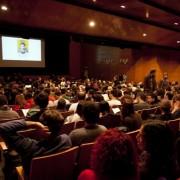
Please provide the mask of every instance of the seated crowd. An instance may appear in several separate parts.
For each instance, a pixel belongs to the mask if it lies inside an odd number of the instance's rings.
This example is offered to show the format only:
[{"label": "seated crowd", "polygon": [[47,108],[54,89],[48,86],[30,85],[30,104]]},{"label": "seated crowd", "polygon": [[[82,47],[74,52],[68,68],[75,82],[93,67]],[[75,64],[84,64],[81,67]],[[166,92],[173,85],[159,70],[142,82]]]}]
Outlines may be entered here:
[{"label": "seated crowd", "polygon": [[[19,155],[27,177],[29,173],[30,163],[33,157],[41,156],[50,154],[67,149],[73,146],[78,146],[84,143],[95,142],[92,152],[90,169],[83,171],[78,178],[80,180],[114,180],[118,179],[127,180],[158,180],[162,179],[169,180],[174,180],[180,177],[179,147],[178,134],[176,138],[166,123],[167,121],[180,118],[180,86],[176,83],[169,84],[165,89],[157,89],[152,92],[145,91],[142,84],[97,80],[90,79],[82,80],[66,80],[66,78],[57,76],[50,78],[45,77],[32,80],[31,78],[8,79],[6,82],[1,79],[0,88],[0,135],[6,143],[9,150],[16,150]],[[24,137],[17,132],[29,128],[38,129],[40,138]],[[61,134],[61,128],[70,123],[75,123],[74,129],[69,134]],[[126,132],[134,131],[140,129],[137,138],[137,148],[130,137]],[[142,111],[153,108],[156,110],[148,117],[151,121],[143,119],[141,115]],[[84,122],[83,127],[76,128],[77,122]]]}]

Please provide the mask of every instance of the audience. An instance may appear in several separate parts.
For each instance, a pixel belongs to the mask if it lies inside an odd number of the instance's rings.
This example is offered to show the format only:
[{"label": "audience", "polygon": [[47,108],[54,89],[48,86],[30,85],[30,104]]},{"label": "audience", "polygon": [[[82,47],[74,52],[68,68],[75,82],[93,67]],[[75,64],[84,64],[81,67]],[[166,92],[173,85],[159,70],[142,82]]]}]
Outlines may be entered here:
[{"label": "audience", "polygon": [[[174,141],[166,122],[163,121],[180,118],[180,104],[179,85],[177,82],[171,83],[166,87],[162,84],[158,90],[153,82],[147,80],[146,86],[141,83],[137,84],[133,82],[129,83],[123,83],[117,79],[114,81],[109,81],[93,79],[67,81],[65,77],[54,76],[47,78],[40,77],[34,80],[30,79],[23,80],[19,75],[20,80],[7,77],[7,82],[0,85],[1,89],[0,94],[0,119],[14,119],[19,118],[19,115],[8,107],[8,101],[13,105],[18,104],[23,108],[30,108],[28,111],[27,121],[22,120],[9,122],[0,125],[0,135],[2,135],[10,149],[15,148],[22,157],[26,174],[29,169],[30,159],[35,156],[44,155],[66,148],[71,147],[71,140],[73,146],[79,145],[83,143],[96,141],[91,160],[91,170],[84,171],[79,177],[80,180],[85,179],[107,180],[126,179],[138,179],[137,166],[137,161],[134,157],[134,148],[129,140],[128,136],[116,130],[107,130],[106,127],[110,128],[114,126],[106,126],[103,117],[107,121],[111,121],[113,116],[117,115],[114,108],[119,108],[118,117],[118,123],[114,127],[125,126],[129,132],[140,128],[140,132],[137,138],[140,152],[139,163],[140,179],[143,180],[165,180],[173,180],[180,175],[176,170],[174,156],[176,155],[177,165],[179,165],[179,146],[176,142],[176,151],[174,151],[173,146]],[[20,137],[16,132],[22,128],[37,128],[39,132],[43,137],[43,141],[38,141],[33,139]],[[152,122],[147,121],[142,125],[142,120],[140,115],[135,111],[145,109],[160,106],[161,111],[154,112],[154,117],[159,120]],[[83,128],[75,129],[69,134],[70,138],[66,135],[59,135],[59,132],[64,122],[69,123],[73,122],[77,123],[79,121],[84,121],[85,125]],[[23,84],[31,84],[31,89],[27,91]],[[154,81],[154,77],[149,75],[148,78]],[[68,108],[72,113],[66,113]],[[18,89],[20,96],[17,98]],[[21,102],[21,96],[25,98]],[[49,128],[50,134],[46,134]],[[129,161],[133,162],[129,166]],[[57,109],[58,111],[49,109]],[[61,116],[61,112],[65,119]]]},{"label": "audience", "polygon": [[140,159],[139,163],[140,173],[140,179],[143,180],[156,180],[160,179],[175,180],[175,170],[174,151],[173,153],[174,147],[174,142],[172,133],[170,129],[163,121],[155,120],[153,121],[148,121],[144,124],[141,126],[140,131],[137,137],[138,146],[141,151]]},{"label": "audience", "polygon": [[[42,124],[39,122],[21,120],[17,120],[5,123],[0,124],[0,135],[2,136],[9,148],[13,148],[14,149],[18,152],[22,159],[22,163],[24,167],[26,175],[28,175],[30,164],[32,158],[38,156],[51,154],[51,153],[71,147],[71,142],[70,138],[66,135],[65,134],[59,135],[62,125],[63,127],[64,120],[62,116],[58,111],[54,110],[47,110],[42,114],[40,118],[42,122],[48,126],[46,127]],[[27,129],[25,128],[34,128],[38,130],[40,135],[41,135],[45,138],[43,140],[39,141],[30,138],[26,138],[22,136],[17,133],[19,130]],[[47,130],[49,130],[49,133],[47,133]]]},{"label": "audience", "polygon": [[175,119],[180,118],[180,94],[178,94],[174,96],[172,102],[172,113],[173,119]]},{"label": "audience", "polygon": [[128,131],[132,131],[140,128],[142,121],[141,117],[138,113],[134,111],[134,107],[133,100],[130,95],[126,95],[122,98],[121,102],[122,100],[122,125],[126,126],[128,129]]},{"label": "audience", "polygon": [[103,126],[98,124],[99,116],[99,108],[97,104],[93,102],[86,102],[84,105],[82,113],[82,117],[85,122],[85,126],[82,128],[77,129],[73,130],[70,134],[70,136],[73,146],[79,145],[83,143],[90,142],[94,141],[99,135],[105,131],[106,131],[106,127]]},{"label": "audience", "polygon": [[162,100],[160,104],[161,114],[157,115],[156,118],[157,119],[166,121],[174,119],[173,118],[173,116],[171,112],[171,102],[168,100],[164,100],[166,99]]},{"label": "audience", "polygon": [[113,89],[110,93],[109,96],[110,100],[108,102],[110,107],[116,106],[120,106],[121,104],[121,103],[118,99],[119,95],[118,97],[119,94],[117,89]]},{"label": "audience", "polygon": [[150,103],[149,105],[146,101],[146,96],[144,92],[140,91],[141,92],[137,92],[134,106],[134,110],[136,111],[140,110],[147,109],[151,108]]},{"label": "audience", "polygon": [[34,105],[36,106],[30,109],[29,110],[27,114],[27,117],[31,120],[35,121],[39,121],[39,119],[41,115],[47,108],[48,103],[49,99],[48,98],[48,94],[44,92],[40,92],[37,96],[36,95],[34,100],[36,105]]},{"label": "audience", "polygon": [[78,179],[79,180],[138,180],[138,179],[137,156],[135,148],[133,143],[130,137],[126,134],[122,132],[115,129],[110,129],[98,137],[96,141],[92,150],[91,159],[91,169],[84,170],[80,175]]},{"label": "audience", "polygon": [[0,121],[3,120],[17,119],[20,118],[20,117],[16,111],[10,109],[10,107],[8,105],[8,101],[5,95],[0,95]]}]

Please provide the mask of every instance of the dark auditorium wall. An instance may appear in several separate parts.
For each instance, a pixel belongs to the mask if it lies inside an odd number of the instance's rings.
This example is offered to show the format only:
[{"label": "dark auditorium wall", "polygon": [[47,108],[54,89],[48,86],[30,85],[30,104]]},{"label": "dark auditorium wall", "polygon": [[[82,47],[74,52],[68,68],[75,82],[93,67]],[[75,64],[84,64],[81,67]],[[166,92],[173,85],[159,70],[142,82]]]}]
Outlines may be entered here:
[{"label": "dark auditorium wall", "polygon": [[157,80],[161,79],[163,72],[169,72],[169,80],[180,80],[180,51],[163,49],[162,48],[146,47],[137,49],[133,48],[134,49],[126,48],[122,49],[122,48],[102,46],[90,44],[81,43],[81,44],[76,43],[72,45],[76,50],[76,56],[70,57],[70,63],[74,63],[79,64],[79,67],[81,70],[79,74],[77,72],[70,70],[71,75],[78,77],[83,71],[84,67],[88,67],[90,77],[100,78],[107,79],[112,79],[113,76],[117,74],[124,73],[128,75],[128,81],[143,81],[144,76],[148,73],[150,69],[155,68],[157,71]]}]

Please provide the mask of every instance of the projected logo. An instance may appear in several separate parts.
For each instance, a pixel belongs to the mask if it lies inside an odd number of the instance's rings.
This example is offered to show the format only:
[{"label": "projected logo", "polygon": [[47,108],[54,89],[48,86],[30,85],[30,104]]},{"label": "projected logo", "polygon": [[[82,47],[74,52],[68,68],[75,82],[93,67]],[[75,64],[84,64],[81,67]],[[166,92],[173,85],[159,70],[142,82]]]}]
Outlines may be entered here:
[{"label": "projected logo", "polygon": [[29,44],[28,40],[24,39],[18,39],[17,42],[17,49],[18,53],[23,54],[25,54],[29,52],[28,47],[29,49]]}]

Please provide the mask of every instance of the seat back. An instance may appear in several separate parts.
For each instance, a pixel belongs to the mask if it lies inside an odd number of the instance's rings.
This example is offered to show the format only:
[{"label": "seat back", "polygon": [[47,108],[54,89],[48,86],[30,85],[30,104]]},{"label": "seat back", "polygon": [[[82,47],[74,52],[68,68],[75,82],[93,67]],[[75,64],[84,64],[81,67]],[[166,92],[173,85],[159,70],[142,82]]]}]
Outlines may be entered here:
[{"label": "seat back", "polygon": [[73,148],[66,150],[65,151],[50,155],[41,157],[37,157],[32,159],[30,173],[29,180],[60,180],[58,179],[65,180],[72,180],[74,176],[75,164],[78,151],[78,147],[73,147]]},{"label": "seat back", "polygon": [[94,144],[94,142],[90,142],[92,143],[85,143],[80,145],[79,150],[77,161],[77,174],[79,174],[82,170],[87,169],[90,167],[90,159],[92,148]]},{"label": "seat back", "polygon": [[69,116],[75,113],[73,112],[75,111],[64,111],[66,112],[61,112],[61,114],[64,118],[65,119]]},{"label": "seat back", "polygon": [[119,127],[121,124],[121,116],[117,114],[110,114],[112,113],[109,114],[105,116],[100,118],[99,120],[99,124],[103,125],[107,128],[112,128]]},{"label": "seat back", "polygon": [[85,121],[77,121],[76,123],[75,121],[74,129],[81,128],[85,126]]},{"label": "seat back", "polygon": [[138,130],[132,131],[127,133],[131,138],[136,148],[137,148],[137,138],[136,137],[139,132],[139,128]]},{"label": "seat back", "polygon": [[173,120],[171,120],[167,122],[170,128],[174,134],[176,136],[178,132],[179,130],[180,132],[180,118]]},{"label": "seat back", "polygon": [[18,131],[18,134],[23,135],[21,136],[27,137],[38,140],[41,140],[47,137],[49,134],[50,133],[48,129],[47,129],[46,133],[41,133],[43,132],[36,129],[27,129],[25,130]]},{"label": "seat back", "polygon": [[70,122],[72,123],[65,124],[62,126],[60,134],[69,134],[74,128],[74,122]]},{"label": "seat back", "polygon": [[150,118],[151,119],[155,117],[152,117],[156,114],[158,107],[154,107],[154,108],[145,109],[141,111],[141,116],[142,120],[146,120]]}]

